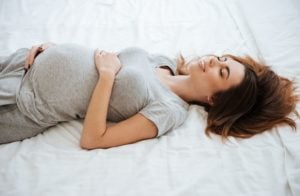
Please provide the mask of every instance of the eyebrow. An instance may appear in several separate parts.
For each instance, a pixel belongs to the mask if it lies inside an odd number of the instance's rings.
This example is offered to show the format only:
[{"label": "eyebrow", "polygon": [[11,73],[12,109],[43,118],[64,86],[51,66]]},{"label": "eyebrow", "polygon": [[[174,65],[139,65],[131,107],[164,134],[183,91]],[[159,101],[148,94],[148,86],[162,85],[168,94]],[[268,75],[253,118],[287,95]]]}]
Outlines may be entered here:
[{"label": "eyebrow", "polygon": [[229,78],[230,74],[230,70],[228,66],[226,66],[225,69],[227,70],[228,74],[226,80]]}]

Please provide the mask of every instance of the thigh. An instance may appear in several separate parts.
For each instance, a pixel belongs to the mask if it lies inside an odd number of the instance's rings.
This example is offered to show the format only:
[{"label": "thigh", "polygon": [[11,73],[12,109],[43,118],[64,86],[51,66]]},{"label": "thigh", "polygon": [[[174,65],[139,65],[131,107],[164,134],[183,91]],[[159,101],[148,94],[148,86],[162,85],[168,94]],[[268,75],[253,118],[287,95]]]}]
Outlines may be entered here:
[{"label": "thigh", "polygon": [[32,137],[46,130],[47,128],[40,125],[39,125],[27,117],[22,114],[19,110],[16,104],[12,104],[10,105],[1,106],[0,109],[0,144],[8,143],[21,140]]}]

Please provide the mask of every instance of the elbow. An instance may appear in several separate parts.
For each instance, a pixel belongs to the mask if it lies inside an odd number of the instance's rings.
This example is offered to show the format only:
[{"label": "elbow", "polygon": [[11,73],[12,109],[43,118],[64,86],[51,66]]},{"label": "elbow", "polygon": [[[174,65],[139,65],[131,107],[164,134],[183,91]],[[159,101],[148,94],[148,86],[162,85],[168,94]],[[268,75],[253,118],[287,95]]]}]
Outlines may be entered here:
[{"label": "elbow", "polygon": [[106,148],[102,146],[102,138],[100,137],[81,137],[80,142],[80,147],[85,150],[102,149]]},{"label": "elbow", "polygon": [[88,150],[96,149],[92,146],[92,145],[87,142],[81,140],[80,143],[80,145],[81,149]]},{"label": "elbow", "polygon": [[107,149],[111,147],[101,146],[94,146],[88,145],[82,144],[84,145],[80,144],[81,149],[86,150],[102,149]]},{"label": "elbow", "polygon": [[80,142],[80,147],[85,150],[92,150],[97,148],[97,144],[96,146],[97,143],[99,146],[98,142],[99,144],[99,141],[94,141],[96,140],[89,137],[81,137]]},{"label": "elbow", "polygon": [[90,142],[87,141],[82,138],[81,137],[80,144],[81,149],[87,150],[91,150],[94,149]]},{"label": "elbow", "polygon": [[85,141],[81,141],[80,144],[81,149],[88,150],[101,149],[105,149],[108,147],[105,147],[101,146],[101,143],[93,144],[95,143]]}]

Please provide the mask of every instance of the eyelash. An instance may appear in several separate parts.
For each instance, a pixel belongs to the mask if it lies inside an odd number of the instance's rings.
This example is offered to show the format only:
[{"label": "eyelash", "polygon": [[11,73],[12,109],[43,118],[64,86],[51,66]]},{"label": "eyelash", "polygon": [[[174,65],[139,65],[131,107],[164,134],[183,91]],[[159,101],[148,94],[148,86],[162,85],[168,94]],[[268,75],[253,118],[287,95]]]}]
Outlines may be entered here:
[{"label": "eyelash", "polygon": [[220,75],[223,79],[222,67],[220,70]]}]

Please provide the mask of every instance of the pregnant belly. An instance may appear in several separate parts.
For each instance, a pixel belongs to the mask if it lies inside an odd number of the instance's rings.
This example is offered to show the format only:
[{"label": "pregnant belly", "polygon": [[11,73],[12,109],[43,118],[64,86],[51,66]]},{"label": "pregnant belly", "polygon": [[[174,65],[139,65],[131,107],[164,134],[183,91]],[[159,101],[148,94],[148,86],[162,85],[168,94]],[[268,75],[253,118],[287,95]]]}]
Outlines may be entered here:
[{"label": "pregnant belly", "polygon": [[[94,50],[72,44],[56,45],[48,49],[37,57],[32,67],[26,75],[20,90],[20,95],[23,96],[25,100],[20,99],[21,104],[23,104],[24,110],[31,110],[30,112],[36,113],[37,116],[44,121],[64,121],[84,116],[95,85],[98,79],[98,74],[94,62]],[[32,103],[36,111],[32,111],[29,107],[32,107]],[[25,99],[35,99],[29,101]],[[28,96],[31,92],[32,95]]]}]

